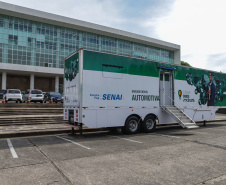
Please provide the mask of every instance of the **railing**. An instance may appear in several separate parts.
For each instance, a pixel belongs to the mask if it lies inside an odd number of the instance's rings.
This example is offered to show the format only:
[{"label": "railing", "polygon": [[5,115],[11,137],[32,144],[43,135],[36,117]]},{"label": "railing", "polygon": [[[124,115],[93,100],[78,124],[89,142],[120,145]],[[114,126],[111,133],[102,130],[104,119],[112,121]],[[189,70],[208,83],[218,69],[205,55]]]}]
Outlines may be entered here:
[{"label": "railing", "polygon": [[[177,107],[179,107],[182,113],[180,117],[180,121],[181,120],[183,115],[186,115],[193,123],[194,121],[193,120],[195,115],[197,111],[197,109],[189,103],[187,102],[185,103],[187,103],[193,108],[195,112],[194,111],[193,119],[192,119],[188,116],[185,114],[184,109],[185,108],[183,108],[173,99],[167,94],[163,91],[165,90],[160,89],[161,92],[162,90],[163,94],[164,94],[172,101],[174,102],[174,106],[176,103]],[[174,91],[173,92],[176,94]]]},{"label": "railing", "polygon": [[[188,102],[185,102],[192,107],[191,109],[195,111],[194,112],[192,120],[193,120],[196,113],[198,111],[197,108],[196,108]],[[175,91],[172,92],[176,95]],[[189,108],[186,107],[186,109],[190,109]],[[165,94],[168,96],[166,93]],[[174,99],[173,101],[175,102]],[[184,110],[184,109],[183,108],[183,110]]]}]

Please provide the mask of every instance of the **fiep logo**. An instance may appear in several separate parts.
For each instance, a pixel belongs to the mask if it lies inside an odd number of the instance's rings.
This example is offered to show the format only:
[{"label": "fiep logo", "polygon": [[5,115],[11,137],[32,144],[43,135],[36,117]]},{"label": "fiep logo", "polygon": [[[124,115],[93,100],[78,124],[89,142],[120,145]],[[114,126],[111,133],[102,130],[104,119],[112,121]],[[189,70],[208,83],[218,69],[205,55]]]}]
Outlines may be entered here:
[{"label": "fiep logo", "polygon": [[182,91],[180,90],[178,90],[179,99],[181,99],[182,93]]}]

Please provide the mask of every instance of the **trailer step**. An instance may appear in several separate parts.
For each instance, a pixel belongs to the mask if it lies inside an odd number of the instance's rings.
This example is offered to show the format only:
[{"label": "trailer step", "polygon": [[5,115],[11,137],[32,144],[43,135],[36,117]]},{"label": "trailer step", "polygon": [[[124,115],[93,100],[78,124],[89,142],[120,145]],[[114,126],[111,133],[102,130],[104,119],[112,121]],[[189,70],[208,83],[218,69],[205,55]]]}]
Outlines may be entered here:
[{"label": "trailer step", "polygon": [[195,128],[199,128],[194,121],[181,110],[175,106],[162,106],[162,109],[166,112],[180,125],[184,128],[191,129]]}]

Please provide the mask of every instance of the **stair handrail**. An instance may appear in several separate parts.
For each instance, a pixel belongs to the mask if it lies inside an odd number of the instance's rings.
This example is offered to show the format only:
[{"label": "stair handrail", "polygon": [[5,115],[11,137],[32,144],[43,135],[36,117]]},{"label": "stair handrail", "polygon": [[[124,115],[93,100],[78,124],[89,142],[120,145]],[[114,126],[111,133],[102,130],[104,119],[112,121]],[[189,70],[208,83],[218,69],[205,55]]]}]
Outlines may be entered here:
[{"label": "stair handrail", "polygon": [[[185,103],[189,104],[194,110],[197,110],[195,107],[188,102]],[[175,94],[176,94],[174,90],[173,92]]]},{"label": "stair handrail", "polygon": [[[165,95],[169,97],[172,101],[178,105],[181,109],[180,109],[182,113],[180,119],[180,121],[183,115],[184,114],[193,122],[194,122],[192,118],[191,120],[191,118],[184,113],[184,107],[183,109],[174,99],[173,99],[167,94],[166,94],[164,90],[160,89]],[[194,114],[195,114],[197,110],[198,109],[195,109],[195,113]],[[193,118],[194,118],[194,116],[193,114]],[[173,92],[175,93],[174,90]],[[188,102],[187,101],[187,103],[188,103]]]},{"label": "stair handrail", "polygon": [[[191,106],[194,111],[193,117],[192,120],[193,120],[195,115],[197,111],[197,108],[196,108],[188,102],[186,102],[187,104]],[[176,94],[174,90],[173,92],[175,94]],[[175,102],[174,99],[173,101]],[[166,95],[167,95],[167,94],[166,93]],[[184,110],[184,109],[183,108],[183,110]]]},{"label": "stair handrail", "polygon": [[174,101],[176,100],[172,99],[169,95],[168,97],[168,93],[167,95],[164,90],[160,89],[163,93],[175,103],[181,108],[181,111],[182,109],[184,113],[184,109],[176,102]]}]

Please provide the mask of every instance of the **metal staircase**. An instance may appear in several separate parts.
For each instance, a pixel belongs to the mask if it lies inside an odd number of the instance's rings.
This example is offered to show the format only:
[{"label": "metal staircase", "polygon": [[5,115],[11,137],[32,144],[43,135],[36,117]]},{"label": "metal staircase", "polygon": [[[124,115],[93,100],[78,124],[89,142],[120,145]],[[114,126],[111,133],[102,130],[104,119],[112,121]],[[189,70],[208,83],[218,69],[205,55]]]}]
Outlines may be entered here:
[{"label": "metal staircase", "polygon": [[175,106],[161,106],[163,110],[167,112],[169,114],[170,114],[173,119],[177,122],[184,128],[190,129],[194,128],[198,128],[200,126],[197,126],[195,122],[181,110]]}]

